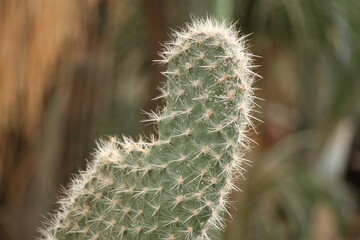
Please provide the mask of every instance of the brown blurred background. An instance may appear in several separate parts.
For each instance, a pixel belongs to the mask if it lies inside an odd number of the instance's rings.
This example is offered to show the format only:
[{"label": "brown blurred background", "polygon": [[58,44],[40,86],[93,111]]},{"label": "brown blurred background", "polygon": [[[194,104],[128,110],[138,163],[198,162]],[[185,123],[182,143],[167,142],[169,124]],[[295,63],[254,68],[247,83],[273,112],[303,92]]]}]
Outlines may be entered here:
[{"label": "brown blurred background", "polygon": [[360,213],[359,209],[360,183],[360,2],[356,0],[119,0],[0,0],[0,239],[13,240],[32,239],[41,223],[56,206],[55,202],[73,174],[83,169],[95,146],[95,140],[110,135],[129,135],[135,137],[152,132],[151,128],[138,122],[146,117],[140,114],[140,109],[148,111],[163,103],[149,100],[158,94],[156,86],[165,79],[158,72],[164,69],[152,63],[161,49],[161,42],[168,40],[169,29],[184,25],[192,16],[205,16],[209,14],[218,18],[236,21],[243,34],[251,34],[248,38],[251,51],[262,57],[256,59],[258,73],[264,77],[255,84],[261,89],[257,94],[266,101],[258,101],[262,111],[257,117],[265,122],[257,126],[258,134],[253,136],[259,144],[247,157],[254,162],[246,175],[247,181],[238,182],[243,192],[233,194],[233,205],[224,240],[304,239],[360,239]]}]

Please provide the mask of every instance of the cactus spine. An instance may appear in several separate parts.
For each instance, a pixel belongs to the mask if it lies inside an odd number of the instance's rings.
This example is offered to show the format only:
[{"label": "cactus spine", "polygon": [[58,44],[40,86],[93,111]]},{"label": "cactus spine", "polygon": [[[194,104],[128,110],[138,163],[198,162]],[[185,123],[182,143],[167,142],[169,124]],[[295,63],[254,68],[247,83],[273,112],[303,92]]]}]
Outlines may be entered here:
[{"label": "cactus spine", "polygon": [[220,229],[224,227],[223,214],[226,210],[229,192],[236,188],[234,184],[235,177],[242,174],[244,163],[243,154],[248,148],[249,139],[246,134],[252,125],[253,91],[252,85],[255,75],[251,70],[251,54],[246,51],[244,38],[238,38],[238,34],[232,26],[209,19],[195,20],[180,31],[174,33],[172,41],[167,44],[160,62],[168,64],[166,75],[167,83],[161,90],[161,95],[166,101],[166,107],[159,113],[151,112],[149,121],[155,121],[158,125],[159,138],[152,137],[148,142],[142,141],[136,142],[126,137],[121,141],[115,138],[100,142],[89,168],[73,180],[65,198],[60,201],[60,208],[53,217],[48,227],[42,231],[42,239],[160,239],[164,240],[197,239],[211,239],[207,230],[215,228]]}]

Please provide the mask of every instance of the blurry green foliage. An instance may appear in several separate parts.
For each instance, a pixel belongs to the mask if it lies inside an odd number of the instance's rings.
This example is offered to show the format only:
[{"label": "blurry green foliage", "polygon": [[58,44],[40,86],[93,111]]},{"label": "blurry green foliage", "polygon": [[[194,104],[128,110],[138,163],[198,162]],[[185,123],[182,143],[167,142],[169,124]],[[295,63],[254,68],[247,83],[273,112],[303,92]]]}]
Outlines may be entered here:
[{"label": "blurry green foliage", "polygon": [[[237,1],[236,15],[240,18],[239,25],[244,27],[246,31],[255,33],[253,39],[257,49],[273,48],[274,51],[283,51],[290,48],[295,57],[296,71],[297,75],[296,79],[288,79],[288,81],[294,81],[297,86],[297,106],[303,117],[303,127],[330,122],[332,124],[340,117],[345,114],[351,114],[355,111],[359,112],[359,99],[360,81],[358,80],[360,72],[359,64],[360,60],[359,44],[360,36],[360,29],[359,25],[360,19],[360,2],[353,0],[345,1],[333,0],[248,0],[246,1]],[[271,65],[270,61],[265,63]]]}]

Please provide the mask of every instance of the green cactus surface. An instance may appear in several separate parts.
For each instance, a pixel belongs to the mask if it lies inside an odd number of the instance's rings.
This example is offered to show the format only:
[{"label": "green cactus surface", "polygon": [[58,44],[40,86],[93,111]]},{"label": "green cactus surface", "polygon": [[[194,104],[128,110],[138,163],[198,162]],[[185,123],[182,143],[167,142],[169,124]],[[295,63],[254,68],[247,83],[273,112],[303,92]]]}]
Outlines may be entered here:
[{"label": "green cactus surface", "polygon": [[121,140],[114,138],[100,142],[93,159],[86,170],[74,178],[65,198],[59,200],[60,208],[49,221],[49,226],[42,230],[42,239],[54,240],[59,239],[152,239],[171,240],[194,239],[212,239],[208,231],[215,228],[221,230],[224,226],[224,214],[227,208],[230,190],[236,189],[234,182],[237,177],[242,175],[244,165],[248,162],[243,157],[249,146],[248,130],[252,128],[254,101],[252,84],[257,75],[252,72],[252,56],[246,49],[244,37],[238,37],[238,33],[230,24],[209,19],[201,20],[197,19],[181,30],[173,33],[172,41],[167,43],[160,62],[167,64],[167,70],[163,73],[167,78],[167,83],[161,90],[161,96],[166,102],[166,107],[158,113],[152,112],[148,121],[158,123],[158,137],[152,137],[147,141],[134,141],[125,137]]}]

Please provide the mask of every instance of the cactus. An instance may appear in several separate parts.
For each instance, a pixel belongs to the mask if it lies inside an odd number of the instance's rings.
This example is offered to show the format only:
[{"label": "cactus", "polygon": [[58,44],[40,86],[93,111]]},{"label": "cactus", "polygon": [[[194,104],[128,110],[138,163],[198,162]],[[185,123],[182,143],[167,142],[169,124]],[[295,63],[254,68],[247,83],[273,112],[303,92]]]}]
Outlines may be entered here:
[{"label": "cactus", "polygon": [[48,226],[42,231],[42,239],[161,239],[165,240],[196,239],[210,239],[209,230],[222,229],[230,191],[236,188],[234,181],[237,176],[242,175],[244,165],[248,162],[242,157],[249,146],[248,130],[252,127],[252,115],[254,100],[252,83],[256,75],[251,69],[251,54],[246,51],[244,37],[239,37],[233,26],[207,18],[203,20],[195,20],[183,29],[173,33],[172,40],[167,43],[160,62],[169,65],[163,74],[167,77],[167,84],[161,88],[161,97],[166,100],[166,107],[159,113],[151,112],[149,121],[158,123],[158,137],[150,137],[149,141],[135,141],[125,137],[120,141],[113,137],[106,141],[101,141],[88,168],[73,180],[65,198],[59,200],[60,208],[52,217]]}]

